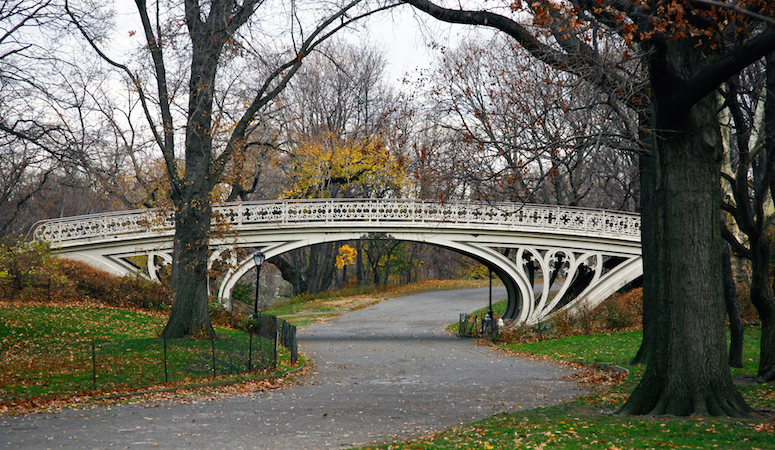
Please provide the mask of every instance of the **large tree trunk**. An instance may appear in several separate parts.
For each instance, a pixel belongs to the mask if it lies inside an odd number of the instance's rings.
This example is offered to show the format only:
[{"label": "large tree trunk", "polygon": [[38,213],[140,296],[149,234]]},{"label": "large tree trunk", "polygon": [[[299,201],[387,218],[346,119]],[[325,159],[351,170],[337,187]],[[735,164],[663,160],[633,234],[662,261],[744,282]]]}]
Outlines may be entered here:
[{"label": "large tree trunk", "polygon": [[656,46],[651,57],[652,98],[655,129],[650,162],[650,186],[643,194],[653,196],[643,210],[644,226],[653,227],[643,234],[644,282],[644,313],[652,316],[643,322],[648,325],[649,346],[646,356],[647,365],[643,378],[619,413],[623,414],[722,415],[739,416],[751,411],[734,385],[727,362],[720,250],[720,190],[718,186],[721,160],[720,137],[715,97],[710,95],[686,111],[676,110],[672,103],[678,93],[673,76],[678,68],[697,68],[701,55],[686,42],[676,41]]},{"label": "large tree trunk", "polygon": [[165,338],[176,338],[187,336],[202,338],[209,338],[215,336],[209,314],[209,298],[207,286],[207,264],[209,252],[209,236],[211,209],[210,203],[205,201],[192,204],[190,203],[178,209],[175,216],[176,227],[175,231],[171,281],[175,294],[175,299],[169,320],[162,333]]},{"label": "large tree trunk", "polygon": [[176,208],[172,280],[175,296],[170,318],[163,332],[163,337],[174,338],[186,336],[211,337],[215,335],[209,316],[209,295],[207,287],[207,267],[209,252],[209,235],[212,212],[210,196],[214,183],[210,179],[213,154],[212,116],[216,71],[224,37],[215,38],[209,24],[202,23],[196,9],[192,10],[188,4],[186,10],[192,46],[191,70],[189,88],[188,122],[186,126],[185,151],[185,182],[178,186],[171,196]]}]

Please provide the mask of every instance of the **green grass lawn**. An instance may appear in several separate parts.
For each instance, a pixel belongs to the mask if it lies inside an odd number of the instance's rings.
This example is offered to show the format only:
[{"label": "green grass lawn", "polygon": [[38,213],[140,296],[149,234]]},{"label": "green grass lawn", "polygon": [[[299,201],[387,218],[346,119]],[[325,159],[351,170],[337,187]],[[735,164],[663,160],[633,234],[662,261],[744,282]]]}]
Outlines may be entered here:
[{"label": "green grass lawn", "polygon": [[[612,414],[624,402],[642,375],[643,367],[628,365],[638,349],[641,339],[641,331],[627,331],[614,333],[578,336],[502,346],[507,350],[545,356],[558,361],[579,362],[587,364],[610,363],[622,366],[631,372],[621,384],[600,388],[571,402],[551,407],[515,412],[505,412],[471,424],[407,442],[368,447],[363,449],[651,449],[674,448],[717,449],[775,449],[775,422],[770,415],[754,415],[747,419],[693,417],[689,418],[663,417],[622,417]],[[775,409],[775,386],[771,383],[741,385],[740,389],[749,404],[757,410]],[[758,342],[761,334],[759,328],[747,328],[744,352],[744,368],[731,370],[734,377],[751,377],[755,375],[758,363]]]},{"label": "green grass lawn", "polygon": [[[84,306],[36,305],[0,308],[0,407],[11,408],[26,401],[36,402],[69,395],[98,395],[102,393],[143,389],[156,385],[186,385],[202,379],[227,376],[244,376],[249,367],[253,372],[270,369],[275,365],[273,342],[236,330],[216,328],[218,339],[212,341],[188,339],[163,340],[158,337],[168,318],[162,316],[103,307]],[[280,347],[277,365],[288,368],[288,351]]]}]

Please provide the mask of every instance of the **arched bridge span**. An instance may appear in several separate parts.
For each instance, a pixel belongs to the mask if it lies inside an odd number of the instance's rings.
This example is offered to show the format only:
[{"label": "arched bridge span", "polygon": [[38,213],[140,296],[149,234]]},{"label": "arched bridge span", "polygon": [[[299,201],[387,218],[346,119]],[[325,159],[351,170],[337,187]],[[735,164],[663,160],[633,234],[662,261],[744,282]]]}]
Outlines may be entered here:
[{"label": "arched bridge span", "polygon": [[[410,200],[358,199],[295,200],[222,204],[214,207],[217,237],[212,237],[210,263],[227,258],[231,268],[220,282],[218,296],[226,302],[237,280],[255,265],[251,258],[236,260],[232,248],[241,247],[261,249],[268,258],[299,248],[320,243],[358,239],[369,233],[384,233],[398,240],[422,242],[449,248],[467,255],[490,267],[503,280],[508,292],[508,306],[505,317],[519,322],[536,323],[554,312],[582,306],[594,307],[618,289],[641,275],[640,218],[637,214],[534,204],[450,202],[444,203]],[[160,267],[171,262],[173,221],[170,213],[160,210],[140,210],[40,221],[33,229],[34,238],[45,240],[62,256],[80,260],[119,275],[140,271],[155,280]]]}]

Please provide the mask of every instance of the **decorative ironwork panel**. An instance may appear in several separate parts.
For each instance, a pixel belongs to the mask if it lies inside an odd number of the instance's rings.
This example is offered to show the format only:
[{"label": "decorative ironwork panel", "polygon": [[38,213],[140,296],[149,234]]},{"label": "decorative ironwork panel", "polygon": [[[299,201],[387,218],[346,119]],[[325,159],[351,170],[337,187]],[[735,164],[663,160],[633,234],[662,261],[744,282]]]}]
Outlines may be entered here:
[{"label": "decorative ironwork panel", "polygon": [[[601,236],[640,238],[640,218],[638,214],[555,206],[511,203],[493,204],[466,202],[450,202],[442,203],[413,200],[350,199],[331,200],[289,200],[269,202],[248,202],[219,205],[214,208],[216,220],[242,229],[269,227],[298,227],[311,225],[357,223],[363,226],[369,224],[388,224],[400,226],[414,224],[433,224],[437,227],[448,227],[538,232],[547,231],[571,234],[593,234]],[[119,239],[128,235],[148,233],[171,234],[174,227],[174,218],[171,212],[156,210],[138,210],[125,212],[47,220],[37,223],[33,230],[33,237],[61,245],[86,241]]]}]

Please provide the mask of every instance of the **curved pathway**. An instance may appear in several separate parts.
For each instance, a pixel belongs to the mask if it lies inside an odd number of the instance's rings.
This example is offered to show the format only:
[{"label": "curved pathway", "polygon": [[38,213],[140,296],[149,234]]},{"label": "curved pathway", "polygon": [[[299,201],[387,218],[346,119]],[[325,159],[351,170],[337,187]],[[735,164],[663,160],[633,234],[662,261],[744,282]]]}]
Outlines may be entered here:
[{"label": "curved pathway", "polygon": [[[315,361],[315,370],[303,385],[282,390],[209,401],[144,405],[122,405],[0,419],[0,447],[19,449],[70,448],[261,449],[323,449],[352,447],[361,444],[407,439],[483,418],[503,410],[530,408],[565,401],[583,392],[577,385],[562,378],[573,371],[555,364],[518,359],[449,335],[443,327],[457,320],[459,314],[486,305],[487,289],[425,293],[393,299],[340,317],[332,321],[299,330],[300,349]],[[503,298],[506,290],[500,290],[495,298]]]}]

